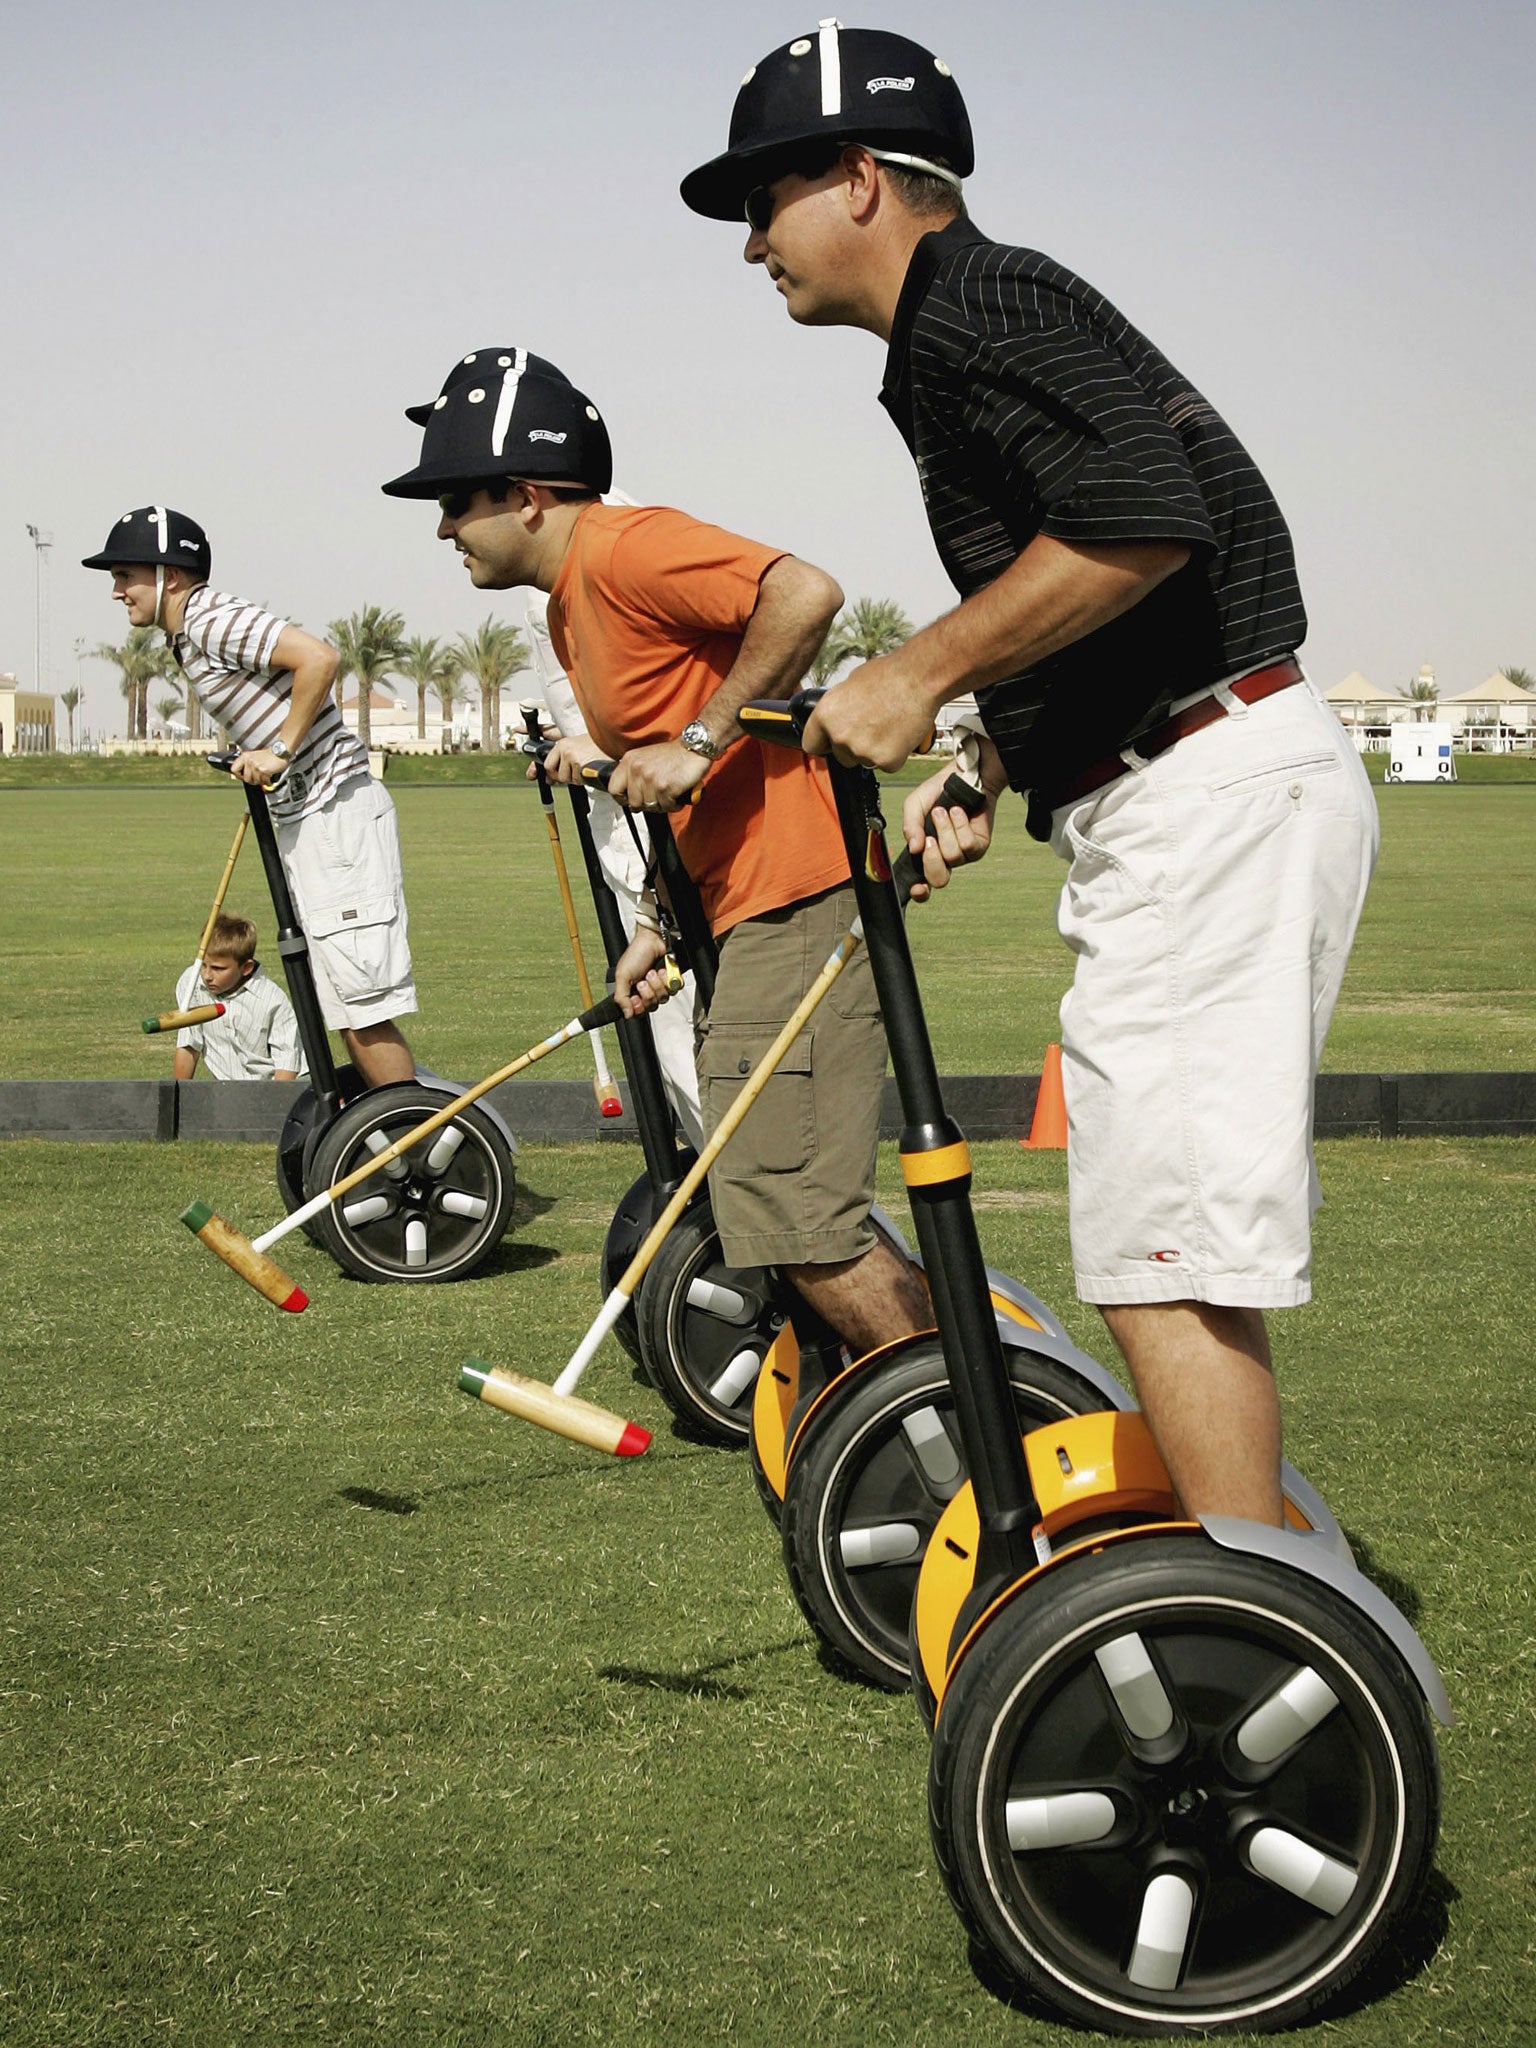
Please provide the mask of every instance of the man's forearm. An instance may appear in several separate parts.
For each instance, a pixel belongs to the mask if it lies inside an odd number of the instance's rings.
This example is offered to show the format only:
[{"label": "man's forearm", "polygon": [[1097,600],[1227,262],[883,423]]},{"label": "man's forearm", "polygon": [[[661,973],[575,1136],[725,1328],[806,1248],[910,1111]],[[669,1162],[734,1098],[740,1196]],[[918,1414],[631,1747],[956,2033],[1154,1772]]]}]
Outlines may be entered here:
[{"label": "man's forearm", "polygon": [[[289,710],[279,734],[292,753],[296,752],[325,702],[334,682],[337,663],[317,658],[299,663],[294,669]],[[365,686],[359,681],[359,690]]]},{"label": "man's forearm", "polygon": [[742,737],[735,718],[742,706],[756,698],[783,697],[793,693],[810,667],[841,604],[844,595],[833,579],[809,565],[787,556],[772,566],[763,579],[758,602],[741,641],[737,659],[700,715],[711,739],[723,749]]},{"label": "man's forearm", "polygon": [[1190,550],[1181,543],[1135,543],[1096,548],[1070,547],[1044,535],[1037,537],[993,583],[912,637],[899,652],[922,675],[935,712],[946,702],[1022,671],[1122,615],[1188,560]]}]

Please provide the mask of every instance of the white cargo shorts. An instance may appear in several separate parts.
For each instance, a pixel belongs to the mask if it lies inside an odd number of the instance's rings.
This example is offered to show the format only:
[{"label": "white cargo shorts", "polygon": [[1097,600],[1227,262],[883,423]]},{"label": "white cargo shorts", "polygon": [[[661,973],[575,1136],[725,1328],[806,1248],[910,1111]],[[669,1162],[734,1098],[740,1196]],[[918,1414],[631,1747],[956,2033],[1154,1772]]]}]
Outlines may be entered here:
[{"label": "white cargo shorts", "polygon": [[1078,958],[1072,987],[1061,1005],[1063,1079],[1069,1126],[1069,1202],[1072,1252],[1080,1298],[1101,1305],[1187,1300],[1261,1308],[1297,1305],[1310,1298],[1311,1218],[1321,1199],[1312,1154],[1314,1079],[1379,844],[1376,802],[1358,756],[1335,716],[1306,680],[1186,737],[1159,758],[1053,814],[1052,846],[1070,864],[1058,907],[1058,930]]},{"label": "white cargo shorts", "polygon": [[306,938],[324,1020],[328,1027],[354,1029],[395,1019],[417,1010],[395,808],[383,785],[361,775],[347,782],[320,809],[275,826],[283,863]]}]

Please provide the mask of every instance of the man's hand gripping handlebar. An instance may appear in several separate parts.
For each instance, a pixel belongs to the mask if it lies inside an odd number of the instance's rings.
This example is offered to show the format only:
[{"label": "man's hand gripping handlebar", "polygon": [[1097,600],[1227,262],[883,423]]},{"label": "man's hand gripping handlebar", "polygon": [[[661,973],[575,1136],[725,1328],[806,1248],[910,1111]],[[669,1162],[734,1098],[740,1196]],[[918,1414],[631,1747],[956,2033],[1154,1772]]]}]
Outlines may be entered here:
[{"label": "man's hand gripping handlebar", "polygon": [[[971,830],[971,821],[983,821],[992,808],[985,793],[954,770],[932,779],[910,795],[902,815],[908,843],[891,868],[900,901],[925,900],[932,887],[943,887],[951,867],[982,856],[986,837]],[[806,688],[788,700],[755,700],[741,707],[737,722],[749,736],[773,744],[800,749],[805,728],[825,692]],[[980,837],[980,850],[967,853],[958,834],[964,830],[973,844]],[[958,849],[957,859],[950,860],[942,834]],[[927,870],[930,862],[942,873],[942,881]],[[956,810],[963,814],[958,822],[950,814]]]}]

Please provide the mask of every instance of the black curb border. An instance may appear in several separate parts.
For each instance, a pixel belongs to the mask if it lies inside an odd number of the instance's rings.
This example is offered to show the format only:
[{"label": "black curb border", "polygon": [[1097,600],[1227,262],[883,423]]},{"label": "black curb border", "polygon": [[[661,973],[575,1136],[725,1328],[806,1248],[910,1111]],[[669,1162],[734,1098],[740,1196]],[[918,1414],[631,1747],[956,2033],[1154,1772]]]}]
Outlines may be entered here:
[{"label": "black curb border", "polygon": [[[0,1139],[59,1142],[190,1141],[274,1143],[295,1090],[289,1084],[159,1080],[0,1081]],[[1536,1135],[1536,1072],[1404,1073],[1400,1074],[1322,1074],[1317,1082],[1314,1127],[1316,1137],[1513,1136]],[[487,1098],[521,1139],[530,1143],[635,1142],[638,1134],[628,1106],[620,1119],[600,1119],[589,1082],[528,1080],[505,1083]],[[949,1076],[942,1081],[947,1106],[971,1140],[1025,1138],[1032,1122],[1039,1076]],[[894,1081],[885,1081],[880,1135],[895,1139],[902,1123]]]}]

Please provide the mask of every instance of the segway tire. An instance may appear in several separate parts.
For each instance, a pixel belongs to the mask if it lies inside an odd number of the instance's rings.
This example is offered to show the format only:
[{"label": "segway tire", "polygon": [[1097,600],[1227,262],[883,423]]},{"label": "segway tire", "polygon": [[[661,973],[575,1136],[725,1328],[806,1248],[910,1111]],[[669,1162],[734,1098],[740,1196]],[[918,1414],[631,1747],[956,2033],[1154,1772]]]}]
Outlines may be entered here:
[{"label": "segway tire", "polygon": [[[787,1473],[780,1528],[786,1567],[797,1601],[835,1669],[886,1690],[906,1690],[914,1684],[910,1640],[911,1613],[923,1552],[942,1511],[968,1476],[955,1415],[953,1394],[937,1334],[927,1333],[836,1380],[795,1441]],[[1024,1346],[1004,1348],[1021,1433],[1067,1416],[1093,1412],[1103,1407],[1103,1394],[1057,1362]]]},{"label": "segway tire", "polygon": [[[653,1190],[648,1176],[642,1173],[621,1198],[606,1235],[600,1262],[601,1299],[606,1303],[654,1223],[662,1205]],[[642,1360],[633,1301],[628,1303],[612,1332],[621,1347],[637,1365]]]},{"label": "segway tire", "polygon": [[783,1322],[766,1268],[737,1269],[726,1264],[707,1197],[701,1196],[685,1210],[662,1244],[638,1287],[634,1305],[641,1363],[654,1386],[688,1436],[736,1449],[749,1442],[757,1372]]},{"label": "segway tire", "polygon": [[[276,1177],[281,1198],[289,1214],[306,1200],[306,1165],[317,1141],[318,1101],[312,1084],[302,1089],[290,1103],[279,1137],[276,1156]],[[337,1082],[343,1106],[367,1087],[357,1069],[348,1063],[337,1069]],[[318,1222],[314,1218],[300,1227],[316,1243],[323,1242]]]},{"label": "segway tire", "polygon": [[[502,1131],[475,1105],[470,1105],[392,1164],[322,1211],[316,1219],[321,1244],[344,1270],[360,1281],[434,1284],[467,1278],[491,1255],[510,1223],[515,1193],[515,1165]],[[311,1196],[327,1188],[446,1105],[443,1092],[406,1082],[368,1090],[346,1106],[317,1140],[309,1165],[307,1183]]]},{"label": "segway tire", "polygon": [[1328,1588],[1269,1560],[1222,1551],[1194,1532],[1136,1537],[1065,1558],[993,1615],[964,1653],[945,1692],[930,1759],[929,1819],[940,1872],[975,1945],[1023,1998],[1077,2024],[1125,2036],[1294,2027],[1333,2008],[1414,1911],[1434,1853],[1439,1801],[1438,1761],[1422,1691],[1392,1646],[1359,1610]]}]

